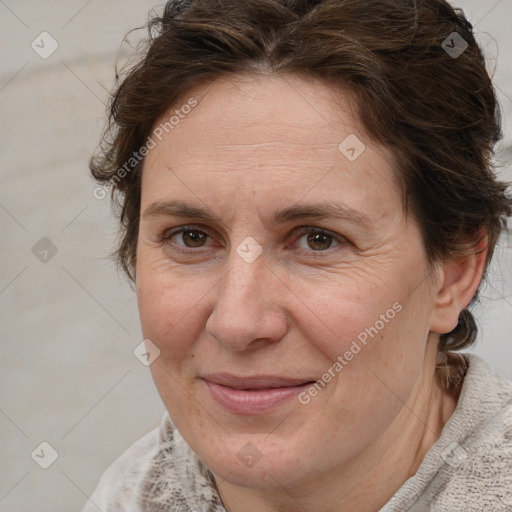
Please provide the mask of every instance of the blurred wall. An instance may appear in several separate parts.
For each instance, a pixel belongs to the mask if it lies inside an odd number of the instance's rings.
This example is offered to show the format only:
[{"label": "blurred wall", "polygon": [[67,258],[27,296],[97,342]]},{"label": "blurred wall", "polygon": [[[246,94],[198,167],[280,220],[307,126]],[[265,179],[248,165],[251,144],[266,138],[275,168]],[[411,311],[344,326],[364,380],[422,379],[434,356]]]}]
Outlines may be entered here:
[{"label": "blurred wall", "polygon": [[[163,409],[147,369],[131,353],[142,340],[134,293],[105,256],[112,247],[116,224],[111,221],[108,200],[93,197],[94,186],[88,175],[87,162],[98,141],[103,122],[104,105],[114,77],[114,66],[125,32],[144,23],[154,2],[133,0],[57,0],[42,2],[23,0],[0,0],[0,105],[1,111],[0,264],[0,433],[0,512],[54,512],[79,510],[93,490],[102,472],[123,450],[160,422]],[[501,146],[501,157],[512,160],[512,68],[511,1],[460,0],[458,5],[464,8],[489,56],[504,110],[506,140]],[[510,246],[502,245],[478,310],[482,331],[476,351],[502,373],[512,379],[512,262]],[[503,168],[503,176],[512,179],[510,168]],[[136,42],[138,35],[132,34],[129,41]],[[121,50],[121,62],[129,50]]]}]

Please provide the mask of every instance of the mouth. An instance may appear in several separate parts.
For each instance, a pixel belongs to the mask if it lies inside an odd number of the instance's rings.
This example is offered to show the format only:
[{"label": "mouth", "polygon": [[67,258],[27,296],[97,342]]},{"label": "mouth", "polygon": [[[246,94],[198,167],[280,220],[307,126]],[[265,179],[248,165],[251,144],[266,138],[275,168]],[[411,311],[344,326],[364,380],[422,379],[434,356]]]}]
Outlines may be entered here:
[{"label": "mouth", "polygon": [[247,377],[240,377],[229,374],[220,373],[207,375],[202,377],[208,388],[212,398],[225,409],[235,414],[248,415],[267,414],[276,410],[284,405],[299,394],[306,388],[315,382],[316,380],[264,375]]},{"label": "mouth", "polygon": [[216,373],[214,374],[208,374],[201,377],[206,381],[235,389],[244,390],[255,390],[279,388],[300,386],[316,381],[313,379],[302,379],[298,378],[264,375],[238,377],[234,375],[225,373]]}]

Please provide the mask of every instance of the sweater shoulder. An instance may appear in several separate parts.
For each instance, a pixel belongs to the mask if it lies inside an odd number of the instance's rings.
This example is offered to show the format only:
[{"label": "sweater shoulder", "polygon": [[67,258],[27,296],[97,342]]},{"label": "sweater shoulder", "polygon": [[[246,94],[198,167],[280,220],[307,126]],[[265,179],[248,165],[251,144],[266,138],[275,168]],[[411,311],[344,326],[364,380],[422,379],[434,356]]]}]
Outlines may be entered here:
[{"label": "sweater shoulder", "polygon": [[512,382],[500,375],[478,357],[472,356],[470,360],[472,366],[471,381],[466,392],[464,411],[465,428],[456,428],[453,437],[447,439],[441,447],[439,469],[421,500],[421,510],[450,511],[462,508],[467,512],[487,510],[498,512],[512,512]]},{"label": "sweater shoulder", "polygon": [[[444,495],[450,496],[449,503],[453,504],[468,501],[472,506],[466,510],[493,510],[497,512],[512,512],[512,402],[508,402],[477,434],[460,444],[455,441],[442,452],[448,468]],[[438,508],[434,507],[437,500],[433,500],[434,509],[443,510],[440,498]]]},{"label": "sweater shoulder", "polygon": [[211,475],[205,466],[187,444],[168,416],[165,412],[160,426],[147,434],[127,449],[103,474],[96,489],[81,512],[95,512],[99,509],[105,512],[188,512],[195,510],[206,512],[225,512]]},{"label": "sweater shoulder", "polygon": [[85,505],[81,512],[97,512],[98,509],[110,512],[137,512],[141,510],[137,504],[140,484],[145,480],[145,474],[151,466],[156,455],[159,431],[159,426],[146,434],[134,443],[119,456],[103,473],[92,495]]}]

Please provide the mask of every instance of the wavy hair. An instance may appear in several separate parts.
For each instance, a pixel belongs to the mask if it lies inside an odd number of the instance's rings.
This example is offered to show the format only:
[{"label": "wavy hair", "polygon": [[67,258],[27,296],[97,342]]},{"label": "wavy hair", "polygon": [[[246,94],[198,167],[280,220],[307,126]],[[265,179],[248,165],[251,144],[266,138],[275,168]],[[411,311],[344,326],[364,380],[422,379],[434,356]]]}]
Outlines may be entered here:
[{"label": "wavy hair", "polygon": [[[117,173],[144,144],[157,120],[183,97],[191,87],[230,75],[293,73],[322,80],[339,90],[350,91],[356,100],[359,117],[369,135],[392,150],[396,158],[398,177],[403,189],[404,207],[417,221],[420,227],[426,253],[431,264],[465,254],[487,236],[487,266],[512,208],[506,185],[497,180],[491,161],[494,146],[501,136],[499,111],[493,86],[471,26],[462,12],[441,0],[175,0],[167,2],[162,15],[151,18],[148,24],[148,38],[139,60],[117,84],[109,106],[109,121],[98,152],[90,161],[91,174],[101,183],[113,183],[112,195],[121,226],[119,245],[115,253],[118,263],[131,280],[135,280],[136,247],[139,226],[142,161],[137,160],[121,180],[113,180]],[[455,329],[440,336],[439,352],[443,354],[469,347],[476,339],[477,328],[472,312],[465,308]],[[450,379],[450,362],[458,358],[444,358],[438,369],[448,387],[459,379]]]}]

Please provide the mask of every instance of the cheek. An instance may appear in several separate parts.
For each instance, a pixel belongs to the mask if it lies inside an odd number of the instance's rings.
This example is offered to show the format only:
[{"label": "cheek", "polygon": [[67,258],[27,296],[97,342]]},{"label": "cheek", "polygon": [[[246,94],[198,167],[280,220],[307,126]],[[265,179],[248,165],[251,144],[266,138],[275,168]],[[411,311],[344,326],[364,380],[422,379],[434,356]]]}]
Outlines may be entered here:
[{"label": "cheek", "polygon": [[201,299],[206,291],[197,288],[197,283],[183,283],[181,279],[171,278],[170,272],[159,272],[157,268],[141,268],[137,275],[137,296],[143,336],[155,343],[160,350],[160,355],[150,366],[152,377],[162,400],[173,419],[179,423],[184,416],[191,415],[200,418],[200,410],[197,402],[193,398],[193,370],[196,359],[195,342],[199,337],[202,329],[201,310]]},{"label": "cheek", "polygon": [[[365,279],[354,278],[354,274],[360,275],[357,269],[351,269],[340,275],[330,275],[315,283],[303,283],[294,285],[294,296],[303,299],[295,301],[295,311],[289,311],[298,324],[299,329],[308,340],[315,344],[317,349],[332,361],[351,349],[353,342],[358,342],[362,349],[369,345],[369,340],[380,337],[396,320],[398,315],[396,309],[400,309],[399,305],[393,307],[399,297],[403,296],[403,291],[380,278],[364,275]],[[352,351],[358,352],[357,346]]]},{"label": "cheek", "polygon": [[201,322],[198,318],[201,314],[201,305],[209,284],[196,279],[173,278],[172,273],[156,265],[146,266],[141,261],[137,275],[137,297],[143,336],[153,341],[161,349],[161,356],[163,360],[169,359],[174,366],[184,358],[192,349],[193,342],[198,336],[201,330]]},{"label": "cheek", "polygon": [[[295,291],[298,297],[308,297],[300,306],[301,314],[296,316],[299,332],[325,356],[320,385],[326,384],[326,397],[337,405],[338,410],[344,411],[343,404],[356,403],[376,406],[376,411],[387,401],[396,401],[389,389],[396,389],[397,395],[406,399],[424,363],[425,345],[428,334],[428,319],[429,313],[427,293],[422,289],[416,289],[411,295],[411,288],[407,281],[400,281],[400,272],[393,272],[388,278],[360,279],[354,281],[350,278],[340,279],[333,285]],[[392,410],[383,411],[388,417]]]}]

